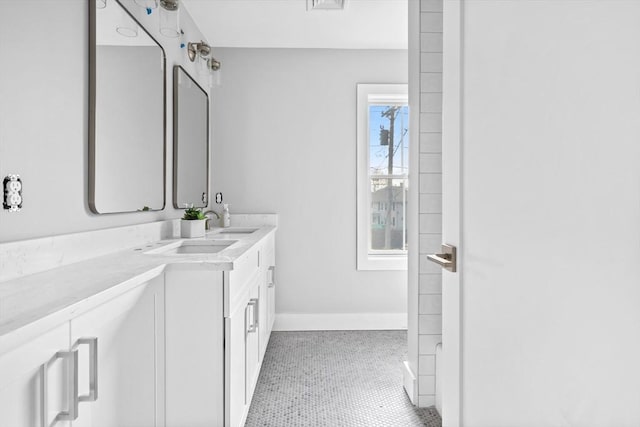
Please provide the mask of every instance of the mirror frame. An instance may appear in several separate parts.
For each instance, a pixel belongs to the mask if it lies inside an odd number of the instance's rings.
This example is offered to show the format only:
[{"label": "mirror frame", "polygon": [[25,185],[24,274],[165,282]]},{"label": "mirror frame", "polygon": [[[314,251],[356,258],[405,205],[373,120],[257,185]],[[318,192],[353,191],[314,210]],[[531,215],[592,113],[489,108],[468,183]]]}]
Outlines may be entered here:
[{"label": "mirror frame", "polygon": [[207,174],[206,191],[206,202],[203,202],[203,206],[199,206],[194,203],[194,207],[204,208],[209,206],[210,178],[210,101],[208,92],[180,65],[174,65],[173,70],[173,204],[175,209],[183,209],[185,206],[179,206],[178,197],[178,149],[179,139],[178,135],[179,131],[178,90],[179,92],[178,76],[181,69],[186,77],[190,79],[193,84],[203,92],[207,100],[206,107],[207,107],[206,114],[206,134],[207,138],[206,151],[206,168]]},{"label": "mirror frame", "polygon": [[[96,30],[96,0],[89,0],[89,116],[88,131],[89,135],[88,160],[88,202],[91,212],[98,214],[110,214],[140,212],[145,212],[140,210],[105,212],[99,212],[96,206],[95,190],[96,140],[95,136],[96,114]],[[163,70],[163,157],[162,207],[157,209],[150,209],[147,211],[161,211],[165,209],[166,205],[166,194],[167,186],[166,182],[167,144],[167,75],[166,64],[167,60],[166,51],[156,38],[152,36],[146,28],[123,4],[120,0],[111,0],[116,2],[126,13],[154,42],[160,49],[162,54]]]}]

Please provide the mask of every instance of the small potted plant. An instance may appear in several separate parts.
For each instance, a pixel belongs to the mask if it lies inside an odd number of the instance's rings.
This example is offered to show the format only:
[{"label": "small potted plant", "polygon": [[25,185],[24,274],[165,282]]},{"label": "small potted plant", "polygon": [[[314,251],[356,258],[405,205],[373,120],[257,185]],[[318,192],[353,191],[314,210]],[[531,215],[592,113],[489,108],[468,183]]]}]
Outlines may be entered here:
[{"label": "small potted plant", "polygon": [[188,238],[201,237],[205,237],[205,225],[206,217],[200,208],[196,208],[192,205],[185,208],[184,214],[181,221],[181,237]]}]

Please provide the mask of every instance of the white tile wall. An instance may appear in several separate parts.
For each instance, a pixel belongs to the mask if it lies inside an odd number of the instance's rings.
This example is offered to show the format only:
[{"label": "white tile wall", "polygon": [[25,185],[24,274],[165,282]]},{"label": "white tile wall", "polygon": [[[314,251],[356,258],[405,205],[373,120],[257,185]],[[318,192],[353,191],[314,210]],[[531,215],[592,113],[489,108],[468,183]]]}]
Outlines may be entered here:
[{"label": "white tile wall", "polygon": [[442,326],[442,284],[441,267],[426,260],[426,254],[439,251],[441,243],[442,213],[442,114],[442,0],[421,0],[420,31],[420,155],[419,175],[420,201],[420,218],[419,223],[420,241],[419,245],[420,259],[418,329],[419,336],[418,347],[419,352],[418,365],[418,406],[423,407],[435,405],[435,346],[441,342]]},{"label": "white tile wall", "polygon": [[425,355],[419,356],[419,360],[420,368],[419,375],[435,375],[436,370],[435,369],[435,355]]}]

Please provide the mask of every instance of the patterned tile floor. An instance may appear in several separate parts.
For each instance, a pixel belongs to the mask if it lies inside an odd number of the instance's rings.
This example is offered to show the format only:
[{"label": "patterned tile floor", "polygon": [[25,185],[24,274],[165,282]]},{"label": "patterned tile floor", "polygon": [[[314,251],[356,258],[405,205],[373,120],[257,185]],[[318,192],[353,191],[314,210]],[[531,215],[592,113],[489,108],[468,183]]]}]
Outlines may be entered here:
[{"label": "patterned tile floor", "polygon": [[308,426],[319,427],[401,427],[418,426],[441,427],[441,420],[434,408],[417,409],[410,402],[402,386],[401,362],[406,359],[407,345],[406,331],[319,331],[315,332],[276,332],[272,333],[246,423],[247,427],[304,427]]}]

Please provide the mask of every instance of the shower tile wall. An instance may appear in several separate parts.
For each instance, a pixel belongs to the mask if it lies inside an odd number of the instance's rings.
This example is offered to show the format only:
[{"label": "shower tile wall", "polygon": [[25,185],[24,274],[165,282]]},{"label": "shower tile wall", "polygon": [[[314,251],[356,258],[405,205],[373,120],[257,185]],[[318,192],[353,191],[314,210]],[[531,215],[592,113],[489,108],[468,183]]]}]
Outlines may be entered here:
[{"label": "shower tile wall", "polygon": [[442,222],[442,133],[442,0],[421,0],[420,29],[420,161],[419,169],[420,211],[419,227],[420,233],[419,299],[418,392],[418,406],[423,407],[435,405],[435,347],[441,341],[442,333],[442,282],[441,267],[428,261],[425,255],[440,251]]}]

